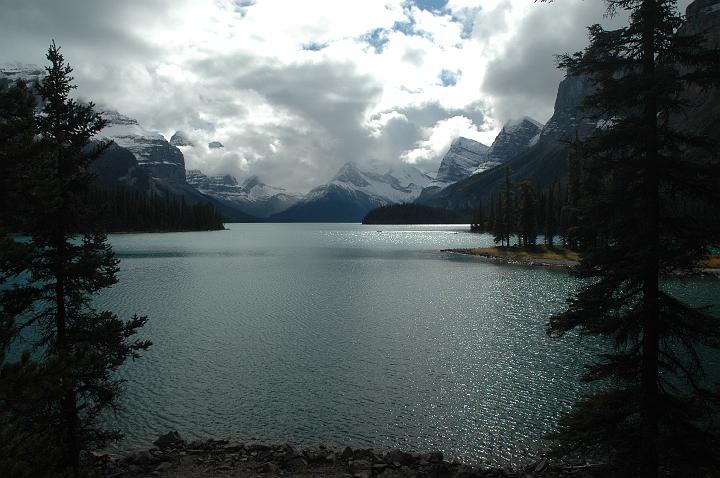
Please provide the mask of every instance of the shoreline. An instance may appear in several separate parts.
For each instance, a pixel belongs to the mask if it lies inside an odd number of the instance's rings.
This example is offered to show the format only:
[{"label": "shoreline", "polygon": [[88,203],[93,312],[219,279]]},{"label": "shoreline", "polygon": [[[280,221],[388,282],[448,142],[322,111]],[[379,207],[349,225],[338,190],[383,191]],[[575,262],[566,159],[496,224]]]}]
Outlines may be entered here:
[{"label": "shoreline", "polygon": [[515,265],[521,265],[535,267],[540,267],[570,271],[579,264],[576,253],[568,254],[564,257],[559,257],[560,253],[550,257],[543,257],[541,253],[534,254],[529,251],[521,249],[490,247],[479,247],[477,248],[461,248],[441,249],[441,252],[469,255],[485,259],[489,261]]},{"label": "shoreline", "polygon": [[[548,257],[548,248],[544,246],[538,246],[535,250],[531,250],[513,247],[505,248],[494,247],[460,248],[441,249],[440,252],[468,255],[476,257],[492,262],[497,262],[512,265],[518,265],[568,271],[572,272],[579,263],[579,255],[572,251],[555,248],[549,250],[550,254]],[[692,276],[720,278],[720,267],[715,267],[713,263],[717,261],[716,255],[709,259],[713,265],[709,266],[704,265],[695,269],[691,272],[679,271],[669,274],[675,276]]]},{"label": "shoreline", "polygon": [[121,453],[89,452],[88,465],[107,478],[136,478],[158,476],[166,476],[175,478],[273,477],[369,478],[375,476],[390,478],[411,477],[434,477],[483,478],[497,477],[518,478],[559,478],[564,477],[589,478],[601,476],[602,466],[594,464],[570,465],[552,462],[542,457],[526,465],[515,468],[464,464],[455,460],[448,462],[441,451],[410,452],[397,449],[384,449],[340,447],[325,445],[300,447],[287,443],[246,442],[211,438],[186,442],[176,430],[159,437],[151,448]]}]

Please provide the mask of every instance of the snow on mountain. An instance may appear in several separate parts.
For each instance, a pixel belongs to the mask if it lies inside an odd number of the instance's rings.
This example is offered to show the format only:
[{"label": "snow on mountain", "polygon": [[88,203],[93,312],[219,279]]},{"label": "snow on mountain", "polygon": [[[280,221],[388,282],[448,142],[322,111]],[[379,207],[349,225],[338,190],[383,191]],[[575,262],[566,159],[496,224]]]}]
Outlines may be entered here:
[{"label": "snow on mountain", "polygon": [[[539,140],[543,125],[530,117],[525,117],[519,120],[512,120],[507,122],[496,137],[488,151],[486,162],[499,164],[508,161],[522,152],[534,144]],[[484,170],[490,169],[486,167]]]},{"label": "snow on mountain", "polygon": [[418,196],[418,203],[428,203],[448,186],[474,175],[484,172],[512,159],[536,144],[540,137],[544,125],[528,117],[517,120],[511,120],[506,123],[489,148],[482,144],[469,139],[460,137],[453,142],[448,152],[443,158],[435,180]]},{"label": "snow on mountain", "polygon": [[487,168],[487,154],[489,149],[486,145],[470,139],[462,137],[458,137],[452,143],[450,148],[443,158],[434,180],[430,182],[418,196],[418,202],[425,202],[448,186],[477,172]]},{"label": "snow on mountain", "polygon": [[377,167],[362,169],[352,163],[346,163],[328,183],[315,188],[308,193],[304,199],[285,211],[270,218],[279,221],[359,221],[372,209],[382,205],[414,201],[426,185],[433,181],[430,177],[410,165],[400,165],[384,170]]},{"label": "snow on mountain", "polygon": [[464,137],[460,137],[453,141],[450,148],[442,160],[434,182],[449,184],[469,176],[480,164],[486,160],[488,150],[488,146],[473,140]]},{"label": "snow on mountain", "polygon": [[97,135],[99,139],[109,139],[134,154],[140,166],[147,170],[153,177],[180,183],[185,183],[185,166],[183,154],[177,147],[169,143],[161,134],[147,130],[134,119],[121,114],[116,111],[104,111],[100,114],[109,124]]},{"label": "snow on mountain", "polygon": [[207,176],[199,170],[188,170],[186,174],[187,182],[206,195],[231,204],[246,213],[260,217],[266,217],[284,210],[295,204],[301,199],[300,195],[289,192],[282,188],[270,186],[264,183],[255,175],[248,177],[241,183],[232,175]]},{"label": "snow on mountain", "polygon": [[18,79],[23,80],[30,85],[41,79],[45,74],[44,68],[33,64],[26,64],[15,62],[5,63],[0,64],[0,88],[1,88],[10,83],[14,83]]},{"label": "snow on mountain", "polygon": [[183,131],[176,131],[172,136],[169,141],[171,145],[178,147],[193,146],[193,142],[189,139],[188,135]]},{"label": "snow on mountain", "polygon": [[[389,203],[411,202],[419,195],[423,188],[431,182],[431,178],[410,165],[400,165],[389,169],[384,173],[359,169],[354,163],[345,163],[329,184],[344,188],[350,191],[361,192],[382,202]],[[308,198],[313,194],[314,190],[309,193]]]}]

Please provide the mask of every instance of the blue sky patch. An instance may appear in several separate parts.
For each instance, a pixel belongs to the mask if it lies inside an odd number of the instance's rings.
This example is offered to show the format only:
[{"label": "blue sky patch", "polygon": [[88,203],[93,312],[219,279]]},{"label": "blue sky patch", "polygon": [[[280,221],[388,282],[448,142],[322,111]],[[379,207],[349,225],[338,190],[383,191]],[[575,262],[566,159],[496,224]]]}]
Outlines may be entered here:
[{"label": "blue sky patch", "polygon": [[420,8],[426,10],[436,12],[442,11],[448,3],[447,0],[413,0],[409,3],[413,3]]},{"label": "blue sky patch", "polygon": [[445,87],[450,86],[454,86],[457,82],[461,74],[459,70],[455,71],[451,71],[443,68],[439,76],[440,80]]},{"label": "blue sky patch", "polygon": [[381,53],[389,40],[388,37],[388,31],[382,28],[378,28],[364,35],[363,35],[362,39],[372,46],[375,50],[376,53]]},{"label": "blue sky patch", "polygon": [[327,47],[328,45],[327,43],[323,43],[311,42],[302,45],[302,50],[311,51],[319,51]]}]

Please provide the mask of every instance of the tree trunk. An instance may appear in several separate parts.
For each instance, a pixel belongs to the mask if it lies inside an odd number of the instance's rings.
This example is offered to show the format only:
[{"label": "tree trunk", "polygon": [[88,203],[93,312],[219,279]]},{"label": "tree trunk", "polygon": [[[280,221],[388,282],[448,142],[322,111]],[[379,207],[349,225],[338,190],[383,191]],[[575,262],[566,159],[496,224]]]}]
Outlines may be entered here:
[{"label": "tree trunk", "polygon": [[657,15],[655,0],[644,0],[641,9],[644,26],[642,37],[643,61],[642,69],[647,87],[644,109],[644,120],[646,129],[645,174],[645,201],[646,205],[645,226],[646,244],[648,251],[643,280],[643,322],[641,380],[641,456],[640,470],[642,478],[656,478],[658,474],[658,401],[659,308],[658,304],[659,294],[658,274],[659,270],[659,227],[658,196],[659,184],[658,175],[657,106],[655,88],[655,57],[656,51],[654,34],[656,29]]},{"label": "tree trunk", "polygon": [[[67,336],[67,317],[65,299],[66,292],[65,287],[66,272],[65,268],[66,252],[64,213],[58,213],[54,240],[56,249],[55,280],[57,351],[61,367],[61,389],[64,395],[60,401],[61,422],[64,428],[64,442],[60,444],[63,451],[63,466],[71,468],[74,478],[79,476],[80,457],[79,428],[74,381],[69,365],[69,350]],[[62,158],[58,158],[58,180],[61,185],[64,177]]]}]

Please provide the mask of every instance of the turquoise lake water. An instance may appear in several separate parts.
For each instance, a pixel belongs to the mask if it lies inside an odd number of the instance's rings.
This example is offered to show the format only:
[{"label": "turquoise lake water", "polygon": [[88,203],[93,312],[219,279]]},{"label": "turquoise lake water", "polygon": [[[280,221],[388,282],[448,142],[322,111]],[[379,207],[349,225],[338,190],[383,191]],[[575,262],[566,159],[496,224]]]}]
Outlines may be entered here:
[{"label": "turquoise lake water", "polygon": [[[444,450],[447,457],[471,462],[520,463],[531,459],[548,444],[541,438],[581,393],[578,377],[592,353],[590,344],[579,343],[577,338],[551,339],[544,332],[547,317],[563,308],[565,300],[579,285],[579,280],[565,272],[492,263],[476,258],[439,251],[446,248],[492,245],[491,236],[467,233],[468,226],[366,226],[355,224],[230,224],[227,231],[186,233],[113,235],[110,240],[122,264],[118,284],[98,297],[97,307],[112,309],[124,318],[136,313],[150,316],[142,335],[155,343],[143,358],[126,366],[121,373],[128,380],[123,402],[127,410],[109,420],[127,435],[121,447],[147,446],[159,434],[175,428],[188,438],[229,437],[311,445],[320,443]],[[708,303],[718,297],[720,281],[689,279],[678,286],[693,300]]]}]

